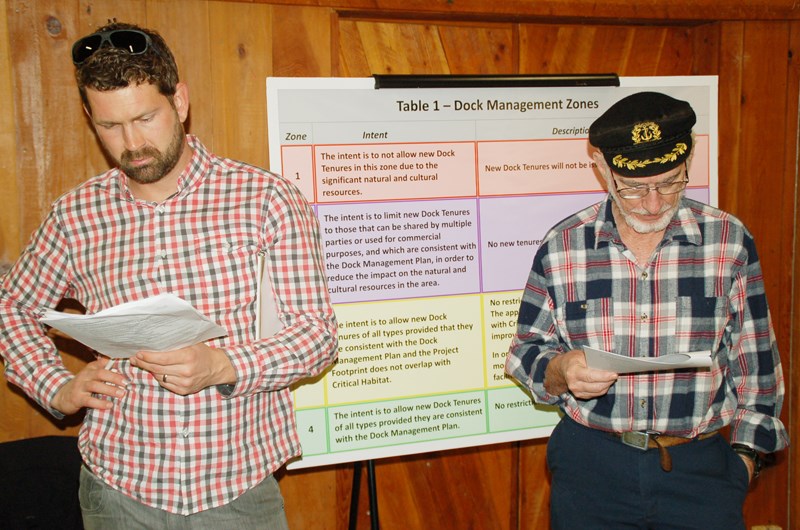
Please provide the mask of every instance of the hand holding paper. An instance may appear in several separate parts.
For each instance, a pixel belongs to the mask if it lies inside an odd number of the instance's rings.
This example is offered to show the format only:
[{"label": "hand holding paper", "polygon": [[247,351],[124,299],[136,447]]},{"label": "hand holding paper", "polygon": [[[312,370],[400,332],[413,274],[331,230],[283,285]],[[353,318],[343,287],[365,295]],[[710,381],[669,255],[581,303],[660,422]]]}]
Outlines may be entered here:
[{"label": "hand holding paper", "polygon": [[709,351],[670,354],[658,357],[629,357],[588,347],[583,347],[588,367],[615,372],[620,374],[662,370],[673,370],[687,368],[706,368],[711,366],[711,355]]}]

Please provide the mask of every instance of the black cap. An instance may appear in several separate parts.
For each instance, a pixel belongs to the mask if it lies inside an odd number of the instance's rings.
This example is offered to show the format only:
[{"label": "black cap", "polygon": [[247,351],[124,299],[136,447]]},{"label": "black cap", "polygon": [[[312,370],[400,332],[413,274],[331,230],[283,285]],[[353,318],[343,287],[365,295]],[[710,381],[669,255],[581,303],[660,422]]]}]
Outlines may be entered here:
[{"label": "black cap", "polygon": [[589,142],[601,151],[613,172],[628,177],[646,177],[663,173],[683,163],[689,156],[692,146],[692,128],[696,122],[696,116],[689,103],[657,92],[641,92],[623,98],[605,111],[589,128]]}]

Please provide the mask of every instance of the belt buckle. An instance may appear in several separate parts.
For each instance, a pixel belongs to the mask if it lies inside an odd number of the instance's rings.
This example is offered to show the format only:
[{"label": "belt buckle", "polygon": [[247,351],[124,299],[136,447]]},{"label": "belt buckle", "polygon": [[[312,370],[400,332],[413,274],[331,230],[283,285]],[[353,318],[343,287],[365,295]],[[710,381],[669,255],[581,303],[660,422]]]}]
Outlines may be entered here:
[{"label": "belt buckle", "polygon": [[631,431],[626,431],[621,434],[621,440],[623,444],[643,451],[647,450],[651,432]]}]

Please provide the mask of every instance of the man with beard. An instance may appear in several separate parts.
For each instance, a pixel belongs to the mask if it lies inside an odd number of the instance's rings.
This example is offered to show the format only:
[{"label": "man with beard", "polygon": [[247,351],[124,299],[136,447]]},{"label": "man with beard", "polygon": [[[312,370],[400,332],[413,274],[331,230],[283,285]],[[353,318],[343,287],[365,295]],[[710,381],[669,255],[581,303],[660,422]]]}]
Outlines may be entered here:
[{"label": "man with beard", "polygon": [[[640,91],[615,103],[592,124],[588,133],[594,159],[608,189],[608,198],[571,216],[552,228],[537,251],[521,302],[517,327],[505,370],[531,391],[537,402],[559,406],[564,414],[548,441],[547,461],[551,476],[551,516],[554,529],[659,528],[744,529],[742,506],[751,480],[759,474],[762,453],[772,453],[788,445],[787,431],[779,419],[784,393],[784,381],[753,237],[744,225],[730,214],[685,197],[696,116],[689,104],[660,93]],[[623,374],[587,367],[583,346],[631,357],[657,357],[673,353],[708,352],[713,360],[710,368]],[[730,440],[719,434],[724,427]]]},{"label": "man with beard", "polygon": [[[93,178],[59,198],[0,288],[0,343],[7,377],[56,418],[86,410],[78,441],[84,464],[81,474],[80,498],[85,528],[287,528],[281,494],[272,473],[300,452],[289,387],[293,382],[318,374],[336,358],[336,323],[328,295],[316,217],[301,193],[288,181],[270,172],[211,154],[197,138],[183,131],[189,108],[188,87],[180,81],[173,55],[157,32],[115,22],[77,41],[72,52],[80,95],[101,144],[119,166]],[[77,299],[89,313],[168,292],[185,299],[228,331],[225,337],[167,352],[140,351],[128,360],[100,357],[75,374],[68,371],[37,318],[65,297]],[[258,339],[257,294],[260,289],[283,328],[274,335]]]}]

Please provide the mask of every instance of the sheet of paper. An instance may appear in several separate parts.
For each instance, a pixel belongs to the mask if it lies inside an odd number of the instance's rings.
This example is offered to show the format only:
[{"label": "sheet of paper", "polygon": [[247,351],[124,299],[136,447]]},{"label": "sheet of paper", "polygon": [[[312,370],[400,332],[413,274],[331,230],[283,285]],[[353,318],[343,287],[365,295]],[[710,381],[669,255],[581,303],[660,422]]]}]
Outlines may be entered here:
[{"label": "sheet of paper", "polygon": [[226,330],[201,313],[188,302],[172,294],[162,294],[156,296],[116,306],[91,315],[68,314],[52,310],[46,312],[41,322],[57,329],[98,352],[113,358],[129,358],[140,350],[157,351],[169,351],[226,335]]},{"label": "sheet of paper", "polygon": [[259,269],[261,276],[261,280],[257,295],[257,310],[258,338],[267,338],[274,335],[284,327],[278,316],[278,310],[271,285],[271,282],[268,269],[266,267],[264,255],[259,255]]},{"label": "sheet of paper", "polygon": [[591,368],[601,369],[618,373],[631,373],[662,370],[674,370],[688,368],[705,368],[711,366],[712,359],[709,351],[704,351],[670,354],[658,357],[629,357],[610,352],[595,349],[588,347],[583,347],[586,357],[587,365]]}]

